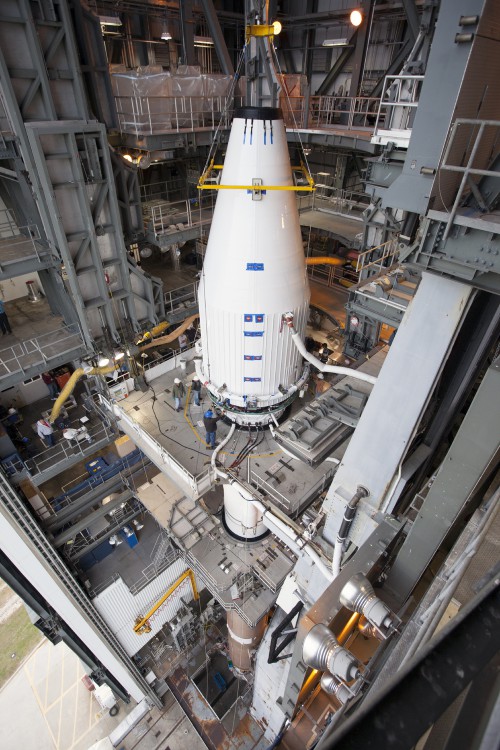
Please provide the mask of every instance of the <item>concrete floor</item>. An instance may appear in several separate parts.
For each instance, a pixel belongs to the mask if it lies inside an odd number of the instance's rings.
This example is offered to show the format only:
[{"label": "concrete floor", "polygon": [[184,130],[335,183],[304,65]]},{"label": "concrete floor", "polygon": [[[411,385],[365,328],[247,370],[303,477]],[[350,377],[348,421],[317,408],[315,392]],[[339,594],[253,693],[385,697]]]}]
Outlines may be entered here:
[{"label": "concrete floor", "polygon": [[[2,730],[1,750],[86,750],[97,741],[108,736],[135,706],[118,701],[119,709],[117,716],[110,717],[107,710],[103,710],[81,681],[85,671],[80,661],[63,642],[55,646],[44,640],[0,692],[0,719]],[[171,695],[166,694],[163,711],[155,709],[149,712],[119,745],[120,750],[155,750],[168,747],[172,750],[204,750],[204,744]]]}]

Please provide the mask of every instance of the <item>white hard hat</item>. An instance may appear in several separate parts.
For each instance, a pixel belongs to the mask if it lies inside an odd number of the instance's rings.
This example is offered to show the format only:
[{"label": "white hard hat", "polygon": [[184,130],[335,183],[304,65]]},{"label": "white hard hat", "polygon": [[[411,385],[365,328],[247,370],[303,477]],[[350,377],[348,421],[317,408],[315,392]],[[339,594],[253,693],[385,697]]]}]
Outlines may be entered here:
[{"label": "white hard hat", "polygon": [[181,382],[179,378],[175,378],[174,381],[175,384],[179,384]]},{"label": "white hard hat", "polygon": [[194,375],[192,379],[198,381],[199,381],[199,377],[196,375]]}]

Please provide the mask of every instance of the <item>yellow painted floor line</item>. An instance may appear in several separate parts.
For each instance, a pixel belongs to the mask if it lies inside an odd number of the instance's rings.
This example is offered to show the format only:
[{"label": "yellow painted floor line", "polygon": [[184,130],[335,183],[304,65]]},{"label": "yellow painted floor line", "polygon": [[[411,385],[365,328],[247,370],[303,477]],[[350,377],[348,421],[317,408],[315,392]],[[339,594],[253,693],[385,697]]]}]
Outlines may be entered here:
[{"label": "yellow painted floor line", "polygon": [[40,710],[41,715],[47,727],[49,734],[51,737],[55,748],[58,747],[53,733],[51,727],[46,718],[44,710],[40,697],[32,680],[28,670],[24,666],[24,670],[28,681]]},{"label": "yellow painted floor line", "polygon": [[47,648],[47,658],[46,673],[45,671],[46,676],[45,680],[46,682],[45,689],[45,693],[44,706],[45,708],[47,704],[49,685],[49,672],[50,674],[49,666],[51,662],[51,658],[52,650],[53,649]]}]

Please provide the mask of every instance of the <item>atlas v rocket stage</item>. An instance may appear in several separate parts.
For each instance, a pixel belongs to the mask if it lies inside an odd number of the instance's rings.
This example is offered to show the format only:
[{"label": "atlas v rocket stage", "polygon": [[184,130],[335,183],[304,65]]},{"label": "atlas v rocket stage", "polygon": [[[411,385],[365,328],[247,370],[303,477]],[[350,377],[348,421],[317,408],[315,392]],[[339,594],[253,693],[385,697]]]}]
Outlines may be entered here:
[{"label": "atlas v rocket stage", "polygon": [[277,108],[243,107],[236,110],[231,130],[198,293],[201,333],[201,359],[197,363],[197,373],[204,383],[214,403],[224,406],[226,416],[239,425],[265,425],[279,417],[307,381],[308,369],[283,324],[283,313],[292,313],[296,331],[304,336],[310,296],[292,174],[282,113]]}]

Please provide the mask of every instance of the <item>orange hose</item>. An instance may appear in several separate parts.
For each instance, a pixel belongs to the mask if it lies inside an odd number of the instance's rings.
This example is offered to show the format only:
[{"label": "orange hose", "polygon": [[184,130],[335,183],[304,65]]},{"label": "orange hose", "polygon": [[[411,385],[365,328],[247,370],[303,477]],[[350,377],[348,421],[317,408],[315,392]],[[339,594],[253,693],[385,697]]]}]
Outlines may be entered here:
[{"label": "orange hose", "polygon": [[346,260],[341,258],[337,258],[326,256],[322,256],[320,257],[312,257],[306,259],[306,265],[310,266],[323,264],[335,266],[345,266]]}]

